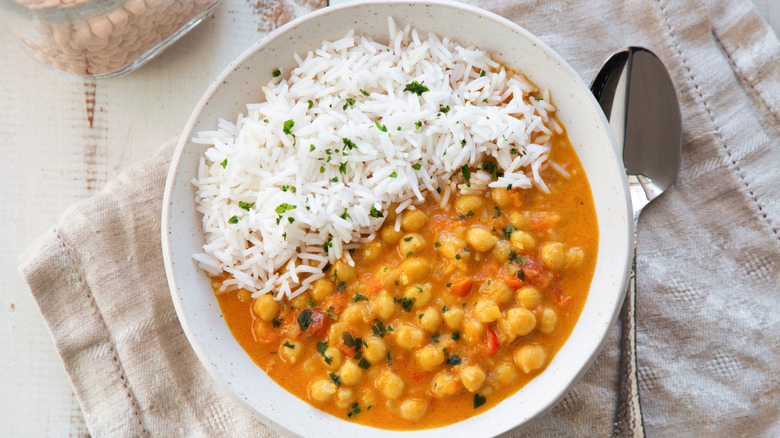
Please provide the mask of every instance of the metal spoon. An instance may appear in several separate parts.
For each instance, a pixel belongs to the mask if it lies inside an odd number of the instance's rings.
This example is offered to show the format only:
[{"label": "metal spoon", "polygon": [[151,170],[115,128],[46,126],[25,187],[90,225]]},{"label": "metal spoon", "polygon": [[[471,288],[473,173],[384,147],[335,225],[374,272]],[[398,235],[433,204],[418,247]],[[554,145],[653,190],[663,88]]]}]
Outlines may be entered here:
[{"label": "metal spoon", "polygon": [[[609,121],[622,152],[634,211],[635,231],[640,213],[645,206],[665,191],[675,181],[679,166],[681,151],[681,116],[675,88],[664,65],[651,51],[637,47],[631,47],[613,55],[604,65],[594,80],[591,89]],[[636,230],[634,240],[634,256],[628,289],[620,317],[621,327],[618,402],[613,429],[613,437],[645,437],[639,398],[636,359],[636,321],[635,316],[636,294],[635,274],[636,268]]]}]

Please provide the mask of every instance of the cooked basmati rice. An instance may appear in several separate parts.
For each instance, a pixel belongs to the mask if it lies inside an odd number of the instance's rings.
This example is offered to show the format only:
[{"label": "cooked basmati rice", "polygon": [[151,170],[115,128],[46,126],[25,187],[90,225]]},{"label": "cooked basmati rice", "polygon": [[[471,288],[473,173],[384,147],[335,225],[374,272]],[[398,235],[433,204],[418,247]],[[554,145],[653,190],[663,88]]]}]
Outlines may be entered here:
[{"label": "cooked basmati rice", "polygon": [[[263,89],[265,102],[247,105],[248,116],[239,115],[235,124],[220,118],[217,130],[198,133],[193,142],[210,146],[202,159],[195,179],[197,210],[202,213],[206,242],[201,253],[192,256],[211,276],[229,274],[220,291],[246,288],[255,297],[273,291],[277,299],[291,298],[307,290],[313,281],[324,276],[323,268],[341,258],[353,265],[349,250],[374,237],[391,207],[399,214],[431,196],[444,207],[459,193],[478,193],[490,187],[547,188],[539,173],[547,164],[551,134],[563,132],[552,116],[556,108],[550,103],[549,90],[543,90],[541,98],[531,95],[539,91],[521,75],[510,71],[475,47],[466,48],[430,33],[424,41],[415,29],[398,30],[390,17],[390,41],[385,45],[350,31],[344,38],[328,43],[302,58],[294,54],[298,66],[286,77],[273,78]],[[498,176],[478,168],[488,157],[498,163]],[[400,229],[400,215],[394,227]]]}]

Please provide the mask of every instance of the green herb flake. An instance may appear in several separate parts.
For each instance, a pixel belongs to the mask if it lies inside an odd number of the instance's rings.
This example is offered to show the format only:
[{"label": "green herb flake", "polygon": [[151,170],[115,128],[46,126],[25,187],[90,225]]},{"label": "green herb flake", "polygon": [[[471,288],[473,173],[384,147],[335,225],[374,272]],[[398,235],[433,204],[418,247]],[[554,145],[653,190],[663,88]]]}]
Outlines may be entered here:
[{"label": "green herb flake", "polygon": [[446,313],[446,312],[451,309],[448,306],[444,305],[442,309],[442,313]]},{"label": "green herb flake", "polygon": [[342,281],[340,282],[338,282],[337,288],[337,292],[341,293],[342,292],[346,289],[346,282]]},{"label": "green herb flake", "polygon": [[411,312],[412,307],[416,299],[412,297],[413,298],[394,298],[394,301],[402,306],[403,310],[407,312]]},{"label": "green herb flake", "polygon": [[506,238],[506,239],[510,239],[512,233],[516,230],[514,226],[510,224],[507,227],[503,228],[503,232]]},{"label": "green herb flake", "polygon": [[341,381],[340,376],[332,372],[330,372],[329,375],[330,381],[334,383],[336,386],[340,386],[341,385]]},{"label": "green herb flake", "polygon": [[372,325],[371,329],[375,337],[376,336],[382,338],[384,338],[386,331],[387,330],[382,321],[375,317],[374,321],[374,325]]},{"label": "green herb flake", "polygon": [[467,217],[471,217],[474,216],[474,212],[471,210],[469,210],[466,214]]},{"label": "green herb flake", "polygon": [[309,152],[313,152],[316,148],[315,147],[313,144],[310,144]]},{"label": "green herb flake", "polygon": [[375,121],[375,126],[382,132],[387,132],[387,128],[386,126],[381,124],[377,121]]},{"label": "green herb flake", "polygon": [[339,182],[339,178],[337,177],[335,177],[331,179],[330,182],[336,183]]},{"label": "green herb flake", "polygon": [[318,342],[317,345],[317,349],[318,353],[324,356],[326,349],[327,351],[328,346],[327,342]]},{"label": "green herb flake", "polygon": [[343,333],[342,331],[342,339],[345,345],[349,348],[354,348],[357,344],[356,340],[352,334],[348,331],[344,331]]},{"label": "green herb flake", "polygon": [[280,327],[282,323],[281,321],[276,319],[272,319],[272,325],[275,329],[276,328]]},{"label": "green herb flake", "polygon": [[489,103],[487,98],[486,98],[481,101],[484,103]]},{"label": "green herb flake", "polygon": [[332,237],[329,237],[322,245],[323,250],[327,253],[330,250],[328,249],[333,247],[332,241]]},{"label": "green herb flake", "polygon": [[371,366],[370,362],[368,362],[365,358],[361,358],[359,362],[358,361],[358,365],[360,368],[367,369]]},{"label": "green herb flake", "polygon": [[369,298],[359,293],[356,293],[352,300],[352,302],[367,301],[369,301]]},{"label": "green herb flake", "polygon": [[439,111],[445,114],[449,112],[451,108],[448,106],[442,106],[440,105]]},{"label": "green herb flake", "polygon": [[453,366],[458,365],[461,363],[461,359],[459,355],[456,354],[452,356],[448,358],[447,357],[446,363]]},{"label": "green herb flake", "polygon": [[354,98],[345,98],[346,102],[344,106],[343,105],[343,110],[345,110],[349,107],[355,104],[355,102],[356,102]]},{"label": "green herb flake", "polygon": [[425,92],[430,91],[429,88],[421,84],[416,80],[406,85],[403,91],[406,92],[410,92],[419,96],[420,96]]},{"label": "green herb flake", "polygon": [[342,138],[343,143],[345,146],[346,147],[350,149],[354,149],[356,148],[356,144],[351,140],[347,138]]},{"label": "green herb flake", "polygon": [[308,100],[308,109],[311,109],[312,108],[314,104],[312,100]]},{"label": "green herb flake", "polygon": [[451,335],[451,339],[454,341],[458,341],[460,339],[460,335],[459,331],[454,331]]},{"label": "green herb flake", "polygon": [[422,166],[421,163],[416,163],[411,165],[411,167],[415,170],[420,170]]},{"label": "green herb flake", "polygon": [[474,396],[474,400],[473,404],[474,408],[475,409],[485,404],[486,402],[486,397],[475,393]]},{"label": "green herb flake", "polygon": [[517,273],[517,278],[521,280],[521,281],[525,281],[526,279],[525,273],[523,269],[520,269]]},{"label": "green herb flake", "polygon": [[393,171],[389,176],[389,177],[393,178],[397,178],[397,172]]},{"label": "green herb flake", "polygon": [[486,73],[485,70],[481,70],[480,77],[484,77]]},{"label": "green herb flake", "polygon": [[250,203],[242,202],[244,201],[239,201],[239,206],[240,208],[245,210],[248,211],[255,205],[255,202]]},{"label": "green herb flake", "polygon": [[354,402],[350,410],[347,415],[350,418],[354,416],[355,416],[361,412],[361,408],[359,406],[357,402]]},{"label": "green herb flake", "polygon": [[411,257],[414,253],[413,251],[409,251],[407,252],[405,257],[407,258]]},{"label": "green herb flake", "polygon": [[464,146],[468,143],[467,142],[464,138],[462,141],[461,139],[461,145]]},{"label": "green herb flake", "polygon": [[374,206],[372,205],[370,212],[370,216],[376,218],[383,218],[384,216],[382,212]]},{"label": "green herb flake", "polygon": [[420,129],[422,126],[422,121],[419,121],[415,122],[415,129]]},{"label": "green herb flake", "polygon": [[408,236],[408,237],[403,238],[404,242],[408,242],[412,240],[415,237],[411,236]]},{"label": "green herb flake", "polygon": [[536,97],[535,97],[533,98],[537,101],[541,101],[544,99]]},{"label": "green herb flake", "polygon": [[369,93],[362,89],[358,90],[365,96],[369,96]]},{"label": "green herb flake", "polygon": [[228,224],[237,224],[239,221],[238,217],[235,215],[228,219]]},{"label": "green herb flake", "polygon": [[272,75],[274,78],[279,77],[281,74],[281,70],[277,68],[273,70]]},{"label": "green herb flake", "polygon": [[431,336],[432,343],[438,344],[440,339],[440,333],[436,333]]},{"label": "green herb flake", "polygon": [[297,321],[301,331],[305,331],[309,328],[313,321],[313,313],[311,309],[304,309],[298,317]]},{"label": "green herb flake", "polygon": [[441,243],[437,241],[438,242],[434,242],[434,247],[437,248],[441,247],[442,245]]},{"label": "green herb flake", "polygon": [[287,211],[296,209],[297,207],[296,205],[292,205],[287,203],[283,203],[278,206],[274,210],[276,213],[281,215]]},{"label": "green herb flake", "polygon": [[325,172],[325,168],[321,166],[320,169],[320,173],[324,173]]},{"label": "green herb flake", "polygon": [[226,157],[220,164],[224,170],[224,167],[225,169],[228,163],[228,159]]},{"label": "green herb flake", "polygon": [[286,341],[285,341],[283,345],[283,346],[288,348],[291,349],[295,349],[295,346]]}]

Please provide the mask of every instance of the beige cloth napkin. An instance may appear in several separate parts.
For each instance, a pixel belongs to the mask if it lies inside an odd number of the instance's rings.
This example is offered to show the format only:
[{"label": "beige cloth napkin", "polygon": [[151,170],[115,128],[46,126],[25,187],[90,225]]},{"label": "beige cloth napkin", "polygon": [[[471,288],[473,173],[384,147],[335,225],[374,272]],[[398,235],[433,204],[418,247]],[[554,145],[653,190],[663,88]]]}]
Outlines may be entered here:
[{"label": "beige cloth napkin", "polygon": [[[643,212],[639,230],[638,283],[638,340],[640,389],[648,436],[780,436],[780,186],[777,175],[780,164],[780,45],[775,35],[757,15],[748,0],[677,1],[665,0],[574,0],[485,2],[477,3],[528,28],[564,56],[588,82],[609,54],[629,44],[651,48],[669,67],[681,101],[685,148],[678,183]],[[123,174],[98,195],[69,209],[58,225],[42,237],[24,257],[21,270],[45,318],[79,400],[92,436],[275,436],[242,407],[235,404],[205,372],[185,338],[169,297],[160,249],[160,211],[164,181],[172,148],[171,142],[156,156]],[[615,330],[589,372],[557,406],[519,432],[529,436],[609,436],[614,409],[617,359]]]}]

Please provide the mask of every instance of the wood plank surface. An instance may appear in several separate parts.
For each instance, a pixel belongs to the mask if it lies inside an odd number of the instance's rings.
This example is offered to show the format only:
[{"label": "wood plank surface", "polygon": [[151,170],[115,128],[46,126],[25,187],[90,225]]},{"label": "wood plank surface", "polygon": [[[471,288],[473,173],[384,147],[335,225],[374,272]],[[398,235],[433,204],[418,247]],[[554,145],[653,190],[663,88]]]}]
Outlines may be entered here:
[{"label": "wood plank surface", "polygon": [[[293,18],[325,5],[325,0],[223,0],[213,15],[160,56],[130,75],[107,80],[86,80],[69,77],[45,69],[25,53],[16,39],[3,29],[0,33],[0,134],[4,159],[0,161],[0,198],[4,206],[0,217],[0,276],[5,282],[0,298],[0,437],[36,436],[61,437],[87,436],[88,432],[77,401],[32,296],[17,271],[19,256],[36,238],[55,223],[68,206],[97,192],[126,168],[155,152],[163,142],[179,133],[196,102],[215,76],[247,47],[268,32]],[[776,31],[780,30],[780,3],[776,0],[754,0],[759,11]]]}]

